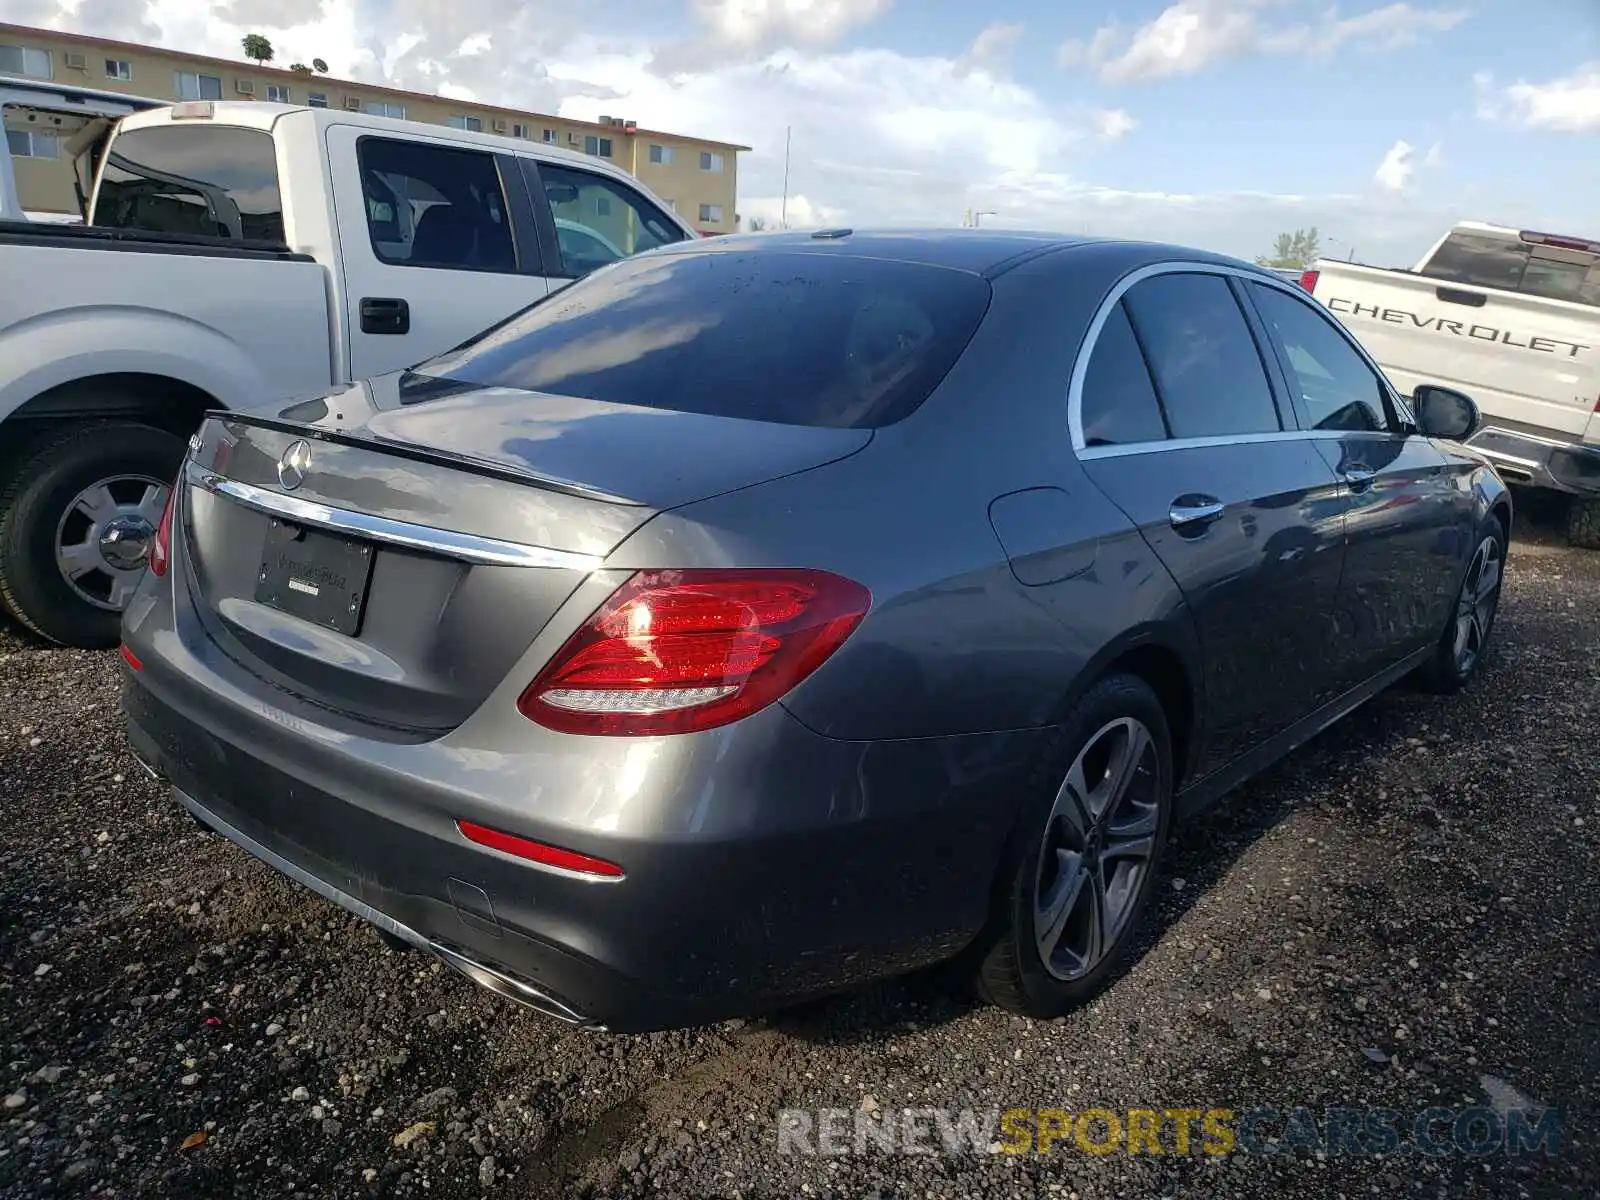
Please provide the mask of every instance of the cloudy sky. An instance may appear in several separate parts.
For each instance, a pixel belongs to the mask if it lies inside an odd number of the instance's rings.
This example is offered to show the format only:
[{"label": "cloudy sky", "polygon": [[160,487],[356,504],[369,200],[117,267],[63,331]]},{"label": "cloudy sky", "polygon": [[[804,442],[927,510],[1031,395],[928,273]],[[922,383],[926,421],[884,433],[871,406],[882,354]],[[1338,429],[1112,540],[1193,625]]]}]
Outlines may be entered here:
[{"label": "cloudy sky", "polygon": [[1600,234],[1600,0],[1087,0],[987,0],[291,0],[2,0],[2,19],[236,57],[242,32],[267,33],[283,63],[320,56],[341,76],[591,119],[602,113],[756,147],[739,161],[739,212],[774,218],[782,191],[785,127],[792,127],[790,223],[959,224],[967,208],[993,211],[984,224],[1153,237],[1254,256],[1281,230],[1316,224],[1328,250],[1384,265],[1409,264],[1453,218],[1468,217],[1573,233]]}]

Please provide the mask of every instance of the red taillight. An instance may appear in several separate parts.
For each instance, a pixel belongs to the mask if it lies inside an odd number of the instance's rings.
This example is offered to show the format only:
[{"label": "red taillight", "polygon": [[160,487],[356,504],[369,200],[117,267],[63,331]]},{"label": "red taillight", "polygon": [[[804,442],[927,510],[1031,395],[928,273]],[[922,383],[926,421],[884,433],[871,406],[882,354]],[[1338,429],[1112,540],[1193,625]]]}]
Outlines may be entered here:
[{"label": "red taillight", "polygon": [[777,700],[823,663],[855,629],[870,607],[871,595],[863,586],[827,572],[799,569],[642,571],[631,578],[576,632],[519,698],[518,710],[537,723],[562,732],[626,736],[680,733],[707,729],[741,719]]},{"label": "red taillight", "polygon": [[575,873],[619,880],[625,874],[621,867],[611,862],[486,827],[464,820],[456,820],[457,828],[468,840],[536,863]]},{"label": "red taillight", "polygon": [[181,479],[171,486],[161,518],[148,554],[148,568],[155,576],[164,577],[168,568],[170,557],[170,542],[174,508],[181,483]]},{"label": "red taillight", "polygon": [[120,655],[127,665],[133,670],[137,672],[142,670],[143,666],[142,662],[126,644],[120,644],[119,649]]},{"label": "red taillight", "polygon": [[1313,293],[1320,276],[1320,271],[1313,269],[1307,269],[1301,272],[1299,279],[1300,286],[1309,293]]}]

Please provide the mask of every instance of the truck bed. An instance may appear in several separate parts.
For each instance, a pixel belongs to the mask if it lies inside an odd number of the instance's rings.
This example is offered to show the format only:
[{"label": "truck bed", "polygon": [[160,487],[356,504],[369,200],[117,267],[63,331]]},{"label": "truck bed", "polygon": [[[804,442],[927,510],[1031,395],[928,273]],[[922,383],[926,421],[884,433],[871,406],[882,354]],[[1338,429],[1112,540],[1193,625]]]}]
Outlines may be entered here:
[{"label": "truck bed", "polygon": [[311,256],[294,252],[281,243],[204,237],[195,235],[158,233],[100,226],[0,220],[0,245],[56,246],[84,250],[101,250],[140,253],[197,255],[207,257],[247,258],[311,262]]}]

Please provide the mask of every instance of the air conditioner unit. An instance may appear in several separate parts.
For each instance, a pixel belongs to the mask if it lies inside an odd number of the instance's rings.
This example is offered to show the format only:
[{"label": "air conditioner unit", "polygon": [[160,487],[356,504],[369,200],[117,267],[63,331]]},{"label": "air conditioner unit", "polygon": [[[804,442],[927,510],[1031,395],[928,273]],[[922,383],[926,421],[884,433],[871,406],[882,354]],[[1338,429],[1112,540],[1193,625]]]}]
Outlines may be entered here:
[{"label": "air conditioner unit", "polygon": [[624,121],[624,128],[626,132],[631,133],[637,132],[638,128],[638,124],[637,121],[631,120]]},{"label": "air conditioner unit", "polygon": [[86,54],[74,52],[66,52],[63,56],[64,65],[70,69],[83,70],[87,70],[87,65]]},{"label": "air conditioner unit", "polygon": [[351,96],[347,96],[344,103],[345,109],[353,111],[360,111],[362,107],[362,101],[357,97]]},{"label": "air conditioner unit", "polygon": [[235,84],[237,93],[241,95],[250,96],[254,94],[254,85],[253,81],[244,79],[237,79]]},{"label": "air conditioner unit", "polygon": [[609,125],[613,119],[610,116],[601,114],[598,119],[598,123],[602,125]]},{"label": "air conditioner unit", "polygon": [[505,133],[507,129],[507,121],[504,119],[497,118],[492,121],[492,131],[498,133]]}]

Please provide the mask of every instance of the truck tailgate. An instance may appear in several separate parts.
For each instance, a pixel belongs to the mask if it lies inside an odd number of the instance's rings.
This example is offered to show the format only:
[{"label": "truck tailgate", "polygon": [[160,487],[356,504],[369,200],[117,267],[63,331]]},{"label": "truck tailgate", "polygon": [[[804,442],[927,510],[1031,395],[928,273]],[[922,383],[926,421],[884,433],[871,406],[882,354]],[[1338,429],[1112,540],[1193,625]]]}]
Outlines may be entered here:
[{"label": "truck tailgate", "polygon": [[1322,261],[1313,293],[1358,339],[1404,394],[1425,381],[1455,387],[1473,397],[1488,416],[1581,438],[1600,397],[1600,310],[1586,305],[1452,283],[1407,272]]}]

